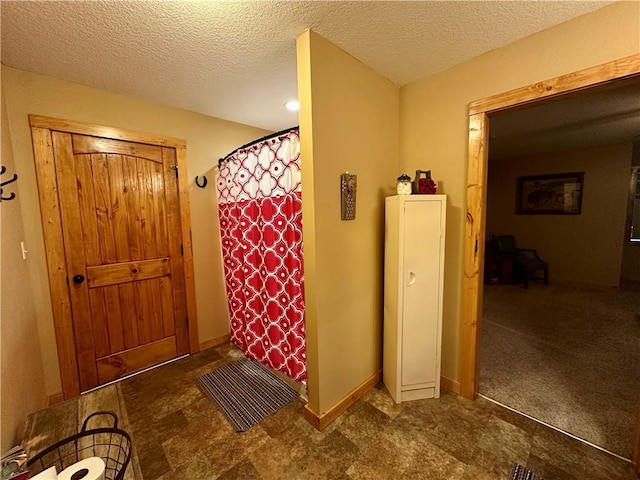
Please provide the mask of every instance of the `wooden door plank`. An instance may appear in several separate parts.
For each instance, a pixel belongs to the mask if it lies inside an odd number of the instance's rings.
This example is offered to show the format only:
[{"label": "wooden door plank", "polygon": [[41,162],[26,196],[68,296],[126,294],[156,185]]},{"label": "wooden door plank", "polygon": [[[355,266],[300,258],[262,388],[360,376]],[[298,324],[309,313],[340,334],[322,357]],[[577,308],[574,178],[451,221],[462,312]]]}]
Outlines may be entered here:
[{"label": "wooden door plank", "polygon": [[85,249],[86,265],[99,265],[101,260],[99,236],[98,235],[95,199],[93,183],[92,164],[90,155],[75,155],[77,177],[78,199],[80,208],[81,220],[83,231],[83,241]]},{"label": "wooden door plank", "polygon": [[[77,179],[71,139],[71,135],[59,132],[53,132],[52,136],[55,155],[55,164],[65,252],[66,256],[67,269],[70,277],[77,275],[86,276],[86,264],[84,248],[82,237],[82,227],[77,190]],[[87,281],[77,284],[69,280],[69,291],[73,312],[73,321],[81,391],[97,386],[98,379],[95,361],[95,350]]]},{"label": "wooden door plank", "polygon": [[145,280],[170,274],[170,266],[169,259],[165,257],[157,259],[132,262],[119,263],[102,266],[93,266],[87,268],[87,277],[89,288],[95,288],[119,284],[125,282]]},{"label": "wooden door plank", "polygon": [[636,476],[640,477],[640,400],[637,405],[639,405],[638,410],[636,413],[636,421],[635,436],[634,440],[632,460],[634,464]]},{"label": "wooden door plank", "polygon": [[100,241],[101,259],[101,263],[114,263],[118,262],[115,243],[113,217],[107,156],[103,154],[92,154],[92,161],[94,185],[98,231]]},{"label": "wooden door plank", "polygon": [[55,333],[64,399],[75,397],[80,394],[80,386],[70,298],[69,293],[67,266],[63,248],[64,244],[60,212],[53,147],[51,132],[46,128],[32,126],[31,130],[35,161],[42,221],[48,270],[49,287],[51,293]]},{"label": "wooden door plank", "polygon": [[159,291],[162,312],[164,336],[170,336],[175,334],[175,323],[172,294],[171,289],[171,282],[170,277],[162,277],[157,280],[159,281],[160,293]]},{"label": "wooden door plank", "polygon": [[179,176],[180,225],[183,247],[184,257],[183,255],[186,298],[186,303],[189,321],[188,335],[189,337],[189,351],[194,353],[199,351],[199,343],[195,289],[195,284],[192,243],[190,213],[190,207],[188,189],[187,166],[186,145],[175,149],[177,160]]},{"label": "wooden door plank", "polygon": [[120,300],[118,286],[115,285],[111,286],[103,287],[105,298],[106,311],[108,312],[107,319],[107,323],[112,354],[123,351],[125,348]]},{"label": "wooden door plank", "polygon": [[126,191],[125,195],[128,215],[129,249],[130,247],[131,260],[142,260],[144,256],[142,229],[141,225],[142,219],[140,215],[140,192],[138,180],[137,161],[135,157],[127,156],[123,158],[123,172]]},{"label": "wooden door plank", "polygon": [[160,286],[158,278],[146,280],[148,291],[149,308],[151,313],[151,335],[153,342],[163,338],[164,338],[163,316]]},{"label": "wooden door plank", "polygon": [[93,322],[93,332],[96,357],[101,357],[109,355],[111,352],[110,339],[107,321],[107,313],[105,305],[104,290],[102,289],[90,289],[89,292],[91,313],[91,317]]},{"label": "wooden door plank", "polygon": [[134,293],[134,287],[132,283],[123,283],[118,285],[120,297],[122,317],[124,341],[126,349],[130,349],[139,345],[138,334],[138,316],[136,308],[136,303]]},{"label": "wooden door plank", "polygon": [[465,397],[474,399],[477,385],[477,378],[479,339],[482,311],[484,249],[485,211],[487,171],[486,164],[488,129],[488,117],[485,113],[470,116],[469,127],[469,156],[467,194],[467,208],[465,232],[465,256],[463,286],[463,323],[461,343],[460,392]]},{"label": "wooden door plank", "polygon": [[165,192],[171,268],[171,278],[173,294],[173,302],[175,325],[175,330],[178,356],[190,352],[189,337],[189,332],[187,324],[187,312],[184,268],[182,252],[181,211],[178,194],[178,183],[174,166],[176,165],[176,153],[174,149],[163,148]]},{"label": "wooden door plank", "polygon": [[138,281],[133,283],[134,287],[134,293],[138,318],[138,334],[139,344],[143,345],[151,342],[152,339],[151,334],[151,314],[149,306],[148,294],[148,290],[146,281]]},{"label": "wooden door plank", "polygon": [[169,337],[147,345],[138,347],[103,358],[98,359],[96,363],[98,369],[100,382],[104,383],[112,380],[173,358],[177,356],[175,337]]},{"label": "wooden door plank", "polygon": [[73,135],[73,147],[76,154],[85,153],[101,153],[141,157],[158,163],[162,163],[162,158],[161,147],[152,145],[97,137],[78,135]]},{"label": "wooden door plank", "polygon": [[162,165],[153,164],[152,167],[153,182],[152,180],[153,190],[153,195],[154,215],[156,226],[157,255],[160,257],[165,257],[169,255],[166,212],[164,189],[164,182],[163,169]]},{"label": "wooden door plank", "polygon": [[140,190],[140,196],[141,214],[143,218],[142,225],[144,252],[144,258],[149,259],[157,257],[156,230],[153,200],[152,171],[150,162],[143,159],[137,159]]},{"label": "wooden door plank", "polygon": [[29,114],[30,126],[90,136],[109,138],[153,145],[171,147],[176,148],[185,146],[185,140],[162,135],[152,134],[117,128],[82,123],[38,115]]},{"label": "wooden door plank", "polygon": [[129,223],[125,193],[126,189],[123,174],[123,159],[121,155],[108,155],[107,160],[110,185],[110,196],[111,204],[110,209],[113,219],[114,241],[117,261],[122,262],[131,260],[129,242],[128,223]]}]

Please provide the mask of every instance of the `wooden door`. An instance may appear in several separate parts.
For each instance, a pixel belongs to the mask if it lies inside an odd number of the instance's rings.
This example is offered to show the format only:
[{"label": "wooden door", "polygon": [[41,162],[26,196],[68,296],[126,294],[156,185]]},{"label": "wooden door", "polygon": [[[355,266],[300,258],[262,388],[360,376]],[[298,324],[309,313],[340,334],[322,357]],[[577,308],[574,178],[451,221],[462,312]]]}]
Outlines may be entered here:
[{"label": "wooden door", "polygon": [[[34,129],[34,146],[44,220],[50,205],[43,204],[42,190],[52,185],[56,187],[62,242],[59,246],[50,238],[45,238],[48,252],[53,248],[61,248],[66,269],[66,287],[71,318],[65,328],[72,330],[75,354],[79,390],[84,391],[131,373],[187,353],[192,349],[190,344],[183,239],[176,148],[84,134],[72,131]],[[53,302],[60,295],[52,286]],[[41,149],[43,141],[48,142],[46,150]],[[49,257],[50,278],[53,263]]]}]

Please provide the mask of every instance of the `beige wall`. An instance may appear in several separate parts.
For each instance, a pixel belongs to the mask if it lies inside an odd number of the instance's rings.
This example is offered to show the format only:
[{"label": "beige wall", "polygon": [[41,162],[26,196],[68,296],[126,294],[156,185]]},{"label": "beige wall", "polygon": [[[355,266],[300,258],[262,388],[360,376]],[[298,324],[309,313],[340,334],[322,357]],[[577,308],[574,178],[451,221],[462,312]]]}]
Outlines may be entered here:
[{"label": "beige wall", "polygon": [[[300,125],[302,147],[303,203],[308,364],[309,368],[309,406],[316,414],[323,414],[381,368],[381,340],[383,290],[384,197],[393,193],[398,172],[399,92],[396,86],[315,33],[306,31],[298,40],[298,93],[301,104]],[[347,171],[358,175],[357,212],[355,221],[340,221],[340,174]]]},{"label": "beige wall", "polygon": [[[18,181],[4,187],[3,196],[7,197],[11,193],[16,193],[16,199],[9,201],[1,201],[0,208],[1,249],[0,253],[1,275],[0,324],[0,347],[1,355],[0,392],[1,432],[0,451],[5,452],[14,445],[21,433],[21,424],[28,414],[41,408],[45,405],[44,375],[40,356],[40,345],[37,329],[36,316],[32,300],[28,264],[34,261],[29,252],[26,261],[22,258],[20,242],[25,238],[20,210],[25,201],[20,188],[24,181],[20,173]],[[10,136],[3,93],[2,100],[2,165],[8,168],[2,180],[7,180],[16,170],[10,146]]]},{"label": "beige wall", "polygon": [[[2,85],[7,104],[8,120],[12,136],[12,152],[21,181],[22,211],[27,247],[30,252],[30,273],[33,280],[32,290],[19,290],[11,302],[31,302],[36,310],[45,376],[45,388],[48,395],[61,391],[48,282],[31,139],[27,115],[31,113],[77,121],[170,136],[185,139],[187,143],[188,173],[190,188],[191,213],[199,335],[201,343],[228,333],[228,316],[221,260],[221,251],[218,225],[214,166],[219,158],[240,145],[264,135],[266,131],[175,108],[169,107],[2,66]],[[195,187],[194,176],[208,174],[209,185],[205,190]],[[3,135],[3,149],[6,142]]]},{"label": "beige wall", "polygon": [[442,192],[449,195],[445,269],[445,289],[442,358],[442,374],[453,379],[458,379],[458,366],[462,295],[464,218],[466,194],[468,132],[468,104],[472,101],[568,73],[634,54],[640,52],[640,2],[620,2],[546,30],[456,66],[446,71],[409,84],[401,89],[400,102],[400,154],[402,170],[410,173],[417,169],[431,169],[435,179],[441,182]]},{"label": "beige wall", "polygon": [[[592,285],[619,286],[626,216],[632,143],[628,142],[624,144],[603,146],[513,159],[490,160],[489,165],[487,207],[487,231],[496,234],[514,233],[520,248],[536,248],[539,254],[549,262],[550,281]],[[584,188],[581,215],[515,215],[516,178],[520,176],[573,172],[584,171]]]}]

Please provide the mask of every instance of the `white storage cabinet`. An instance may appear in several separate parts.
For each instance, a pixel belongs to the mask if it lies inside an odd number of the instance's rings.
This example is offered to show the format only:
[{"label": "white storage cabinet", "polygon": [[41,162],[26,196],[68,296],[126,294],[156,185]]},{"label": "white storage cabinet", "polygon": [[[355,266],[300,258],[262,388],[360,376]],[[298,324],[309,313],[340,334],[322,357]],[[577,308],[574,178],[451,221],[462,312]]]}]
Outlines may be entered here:
[{"label": "white storage cabinet", "polygon": [[441,347],[446,208],[446,195],[399,195],[386,198],[385,213],[384,331],[383,360],[383,381],[396,404],[406,401],[440,396],[440,369]]}]

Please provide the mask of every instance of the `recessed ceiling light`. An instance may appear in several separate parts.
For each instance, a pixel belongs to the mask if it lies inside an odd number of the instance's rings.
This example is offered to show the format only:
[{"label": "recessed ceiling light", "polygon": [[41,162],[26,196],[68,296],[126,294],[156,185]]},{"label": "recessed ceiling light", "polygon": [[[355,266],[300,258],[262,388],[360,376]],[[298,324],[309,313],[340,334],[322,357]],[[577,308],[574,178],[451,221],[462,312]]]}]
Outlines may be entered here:
[{"label": "recessed ceiling light", "polygon": [[298,101],[296,100],[290,100],[285,103],[285,108],[290,111],[295,112],[299,111],[300,105]]}]

